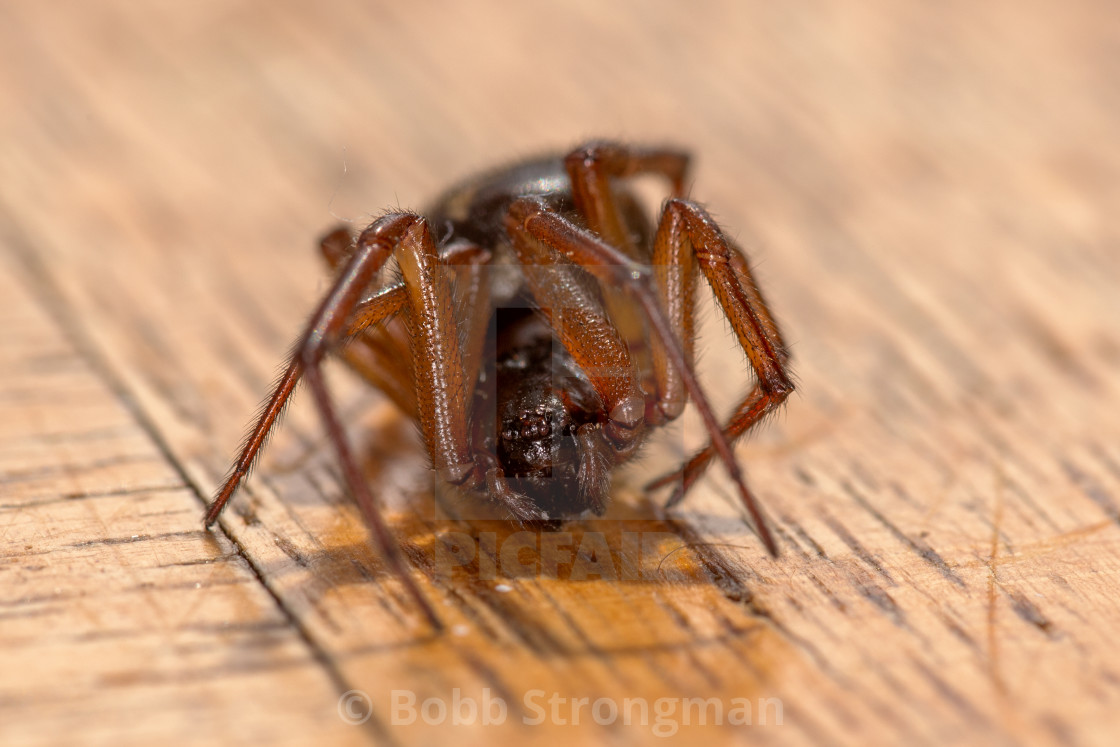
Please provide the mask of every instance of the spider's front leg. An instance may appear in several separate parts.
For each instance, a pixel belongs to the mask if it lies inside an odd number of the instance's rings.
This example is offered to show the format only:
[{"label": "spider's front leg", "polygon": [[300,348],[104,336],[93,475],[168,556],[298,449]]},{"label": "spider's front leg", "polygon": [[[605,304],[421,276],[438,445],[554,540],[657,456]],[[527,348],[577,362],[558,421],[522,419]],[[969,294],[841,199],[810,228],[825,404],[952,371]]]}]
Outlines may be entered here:
[{"label": "spider's front leg", "polygon": [[[747,488],[726,438],[696,378],[686,355],[673,331],[673,326],[661,306],[649,268],[639,264],[595,235],[576,226],[536,198],[527,197],[514,201],[507,214],[506,225],[524,264],[530,264],[539,259],[539,250],[534,257],[533,245],[546,248],[585,268],[606,284],[627,290],[641,306],[655,336],[701,415],[711,436],[713,446],[723,462],[757,528],[758,533],[771,555],[777,555],[777,546],[752,495]],[[576,343],[588,347],[589,377],[600,363],[609,366],[595,341],[588,341],[577,329],[572,336]],[[585,365],[574,352],[569,350],[581,365]],[[644,423],[640,415],[635,419],[637,424]],[[623,412],[630,412],[630,403]]]},{"label": "spider's front leg", "polygon": [[[419,422],[415,382],[406,314],[395,315],[405,306],[407,295],[402,280],[387,286],[357,309],[352,316],[350,328],[343,336],[347,341],[335,351],[352,370],[390,398],[402,412]],[[440,261],[453,268],[455,275],[456,307],[470,309],[485,308],[489,305],[488,289],[483,270],[491,257],[490,252],[467,240],[457,240],[439,248]],[[320,249],[330,269],[337,274],[353,254],[356,245],[348,229],[341,225],[322,238]],[[466,342],[463,353],[466,382],[472,382],[477,376],[479,358],[485,339],[485,329],[468,328],[463,338]],[[387,315],[375,301],[380,297],[392,300],[396,305]],[[485,315],[480,315],[484,325]]]},{"label": "spider's front leg", "polygon": [[536,305],[567,353],[590,382],[599,402],[592,410],[605,416],[579,426],[573,433],[578,445],[581,504],[601,515],[605,509],[610,469],[633,454],[645,434],[646,399],[638,371],[626,341],[603,305],[595,279],[582,272],[572,260],[551,243],[538,240],[528,232],[520,219],[522,202],[538,205],[534,200],[515,202],[506,219],[506,228]]},{"label": "spider's front leg", "polygon": [[[778,328],[759,290],[743,253],[725,237],[715,223],[699,205],[688,201],[672,198],[665,205],[654,243],[653,264],[660,291],[677,339],[682,340],[690,361],[693,347],[694,265],[698,264],[729,322],[757,378],[757,383],[737,406],[723,430],[726,439],[732,443],[782,404],[794,388],[788,369],[789,354]],[[660,410],[670,419],[677,417],[684,408],[687,395],[675,365],[661,345],[655,342],[653,351]],[[654,480],[646,486],[651,491],[676,481],[677,485],[666,506],[678,503],[719,450],[713,442],[693,456],[681,469]]]},{"label": "spider's front leg", "polygon": [[[453,247],[441,258],[431,238],[426,221],[419,219],[420,232],[415,242],[403,241],[398,256],[398,262],[409,297],[407,318],[416,384],[416,399],[420,425],[436,472],[446,483],[468,491],[485,489],[487,496],[503,505],[517,521],[537,521],[546,515],[528,498],[511,489],[501,469],[489,454],[473,452],[469,435],[468,406],[472,399],[471,390],[477,378],[490,316],[477,310],[490,308],[487,282],[481,271],[481,262],[469,264],[460,278],[458,305],[446,265],[462,263],[461,255],[480,251],[487,259],[489,254],[471,245]],[[466,318],[462,345],[455,313],[456,305],[476,311]]]},{"label": "spider's front leg", "polygon": [[[454,330],[450,283],[423,218],[400,212],[380,218],[360,235],[327,296],[312,316],[283,375],[246,442],[239,457],[206,516],[206,525],[212,524],[249,471],[301,376],[307,379],[329,437],[336,450],[346,484],[355,499],[387,564],[436,630],[443,626],[409,574],[398,546],[387,527],[363,477],[323,380],[320,363],[327,352],[359,332],[404,310],[413,333],[416,379],[416,399],[435,468],[447,479],[461,479],[469,470],[471,460],[467,442],[465,380],[458,334],[442,334],[449,329]],[[388,286],[363,302],[370,285],[389,256],[396,252],[405,282]],[[459,259],[470,261],[469,251]]]}]

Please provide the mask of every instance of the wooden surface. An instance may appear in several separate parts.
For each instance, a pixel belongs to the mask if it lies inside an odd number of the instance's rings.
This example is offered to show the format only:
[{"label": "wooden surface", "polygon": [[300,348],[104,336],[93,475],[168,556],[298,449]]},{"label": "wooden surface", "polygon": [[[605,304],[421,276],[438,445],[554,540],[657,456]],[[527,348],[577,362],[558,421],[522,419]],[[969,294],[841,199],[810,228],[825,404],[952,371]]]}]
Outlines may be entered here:
[{"label": "wooden surface", "polygon": [[[564,3],[243,3],[7,2],[0,9],[0,741],[5,744],[239,742],[551,743],[636,744],[661,734],[718,744],[943,743],[1111,744],[1120,729],[1120,324],[1120,99],[1116,61],[1120,33],[1112,4],[1020,2],[986,3]],[[508,540],[508,528],[432,520],[430,479],[408,423],[336,365],[329,377],[418,582],[450,629],[435,639],[370,547],[306,397],[300,397],[255,476],[215,532],[202,531],[201,513],[290,343],[327,282],[312,247],[319,232],[341,218],[359,224],[387,206],[418,207],[454,178],[526,154],[569,146],[590,135],[683,144],[698,158],[693,191],[749,249],[793,347],[800,390],[780,417],[738,451],[776,526],[784,554],[772,561],[746,526],[716,470],[669,520],[635,486],[699,437],[694,422],[664,436],[645,462],[620,478],[608,520],[567,525],[571,540],[646,538],[646,577],[574,580],[563,573],[493,574],[447,563],[450,532]],[[681,707],[659,724],[561,724],[525,725],[530,691],[601,700],[713,697],[726,712],[735,697],[754,705],[752,726],[685,725]],[[431,699],[501,697],[510,708],[504,725],[393,725],[391,690]],[[726,408],[747,382],[718,318],[710,314],[702,359],[716,400]],[[356,727],[339,717],[339,697],[351,689],[368,695],[373,717]]]}]

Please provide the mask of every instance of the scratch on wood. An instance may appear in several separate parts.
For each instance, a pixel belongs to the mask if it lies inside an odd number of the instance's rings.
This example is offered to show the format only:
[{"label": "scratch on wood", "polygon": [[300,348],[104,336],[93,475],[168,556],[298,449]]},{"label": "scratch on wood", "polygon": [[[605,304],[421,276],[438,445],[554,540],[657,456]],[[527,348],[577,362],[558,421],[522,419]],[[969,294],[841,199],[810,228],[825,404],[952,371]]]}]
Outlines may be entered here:
[{"label": "scratch on wood", "polygon": [[996,464],[996,481],[994,497],[993,515],[988,566],[989,572],[987,591],[988,603],[987,626],[989,676],[997,692],[1002,696],[1006,696],[1006,686],[1001,676],[999,662],[999,640],[997,632],[997,591],[998,579],[997,575],[1000,527],[1002,523],[1004,482],[1002,466]]},{"label": "scratch on wood", "polygon": [[79,548],[107,545],[116,545],[129,544],[163,539],[195,537],[208,537],[209,533],[202,529],[154,534],[140,534],[123,537],[114,537],[102,538],[69,544],[68,547]]}]

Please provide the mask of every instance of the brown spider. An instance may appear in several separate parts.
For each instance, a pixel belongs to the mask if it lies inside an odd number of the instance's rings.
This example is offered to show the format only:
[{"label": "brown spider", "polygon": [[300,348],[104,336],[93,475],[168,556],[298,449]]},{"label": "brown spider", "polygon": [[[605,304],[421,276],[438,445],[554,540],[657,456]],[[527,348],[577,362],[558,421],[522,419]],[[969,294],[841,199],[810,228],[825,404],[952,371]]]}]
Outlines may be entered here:
[{"label": "brown spider", "polygon": [[[425,213],[392,212],[378,218],[354,240],[343,227],[325,236],[320,247],[338,277],[307,325],[287,367],[205,518],[209,527],[247,474],[300,377],[306,377],[349,486],[388,564],[437,629],[441,624],[415,585],[358,467],[321,375],[320,364],[326,352],[339,350],[347,362],[420,424],[435,471],[444,482],[495,506],[517,521],[548,521],[606,510],[611,469],[631,458],[650,430],[678,417],[691,397],[706,424],[711,442],[679,469],[648,484],[647,490],[677,483],[665,507],[676,505],[714,456],[722,459],[769,552],[777,554],[776,544],[745,484],[729,445],[781,404],[793,389],[781,335],[753,279],[746,258],[699,205],[682,198],[689,156],[681,151],[592,142],[564,156],[533,160],[477,177],[447,192]],[[707,280],[758,380],[721,428],[693,372],[696,267]],[[624,179],[646,173],[665,176],[673,187],[654,232]],[[382,272],[390,258],[395,259],[395,272]]]}]

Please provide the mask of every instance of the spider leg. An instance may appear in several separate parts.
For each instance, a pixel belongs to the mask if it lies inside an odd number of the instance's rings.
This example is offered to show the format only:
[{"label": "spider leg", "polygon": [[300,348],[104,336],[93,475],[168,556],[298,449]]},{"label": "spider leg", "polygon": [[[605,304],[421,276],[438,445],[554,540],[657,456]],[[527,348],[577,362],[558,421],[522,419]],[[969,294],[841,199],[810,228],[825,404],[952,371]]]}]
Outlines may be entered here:
[{"label": "spider leg", "polygon": [[[491,257],[490,253],[465,242],[463,247],[469,247],[480,254],[480,259],[457,268],[457,281],[453,289],[461,323],[460,333],[464,380],[471,387],[478,381],[492,317],[491,313],[479,313],[479,310],[489,310],[491,302],[489,279],[486,264]],[[509,484],[495,456],[484,449],[479,449],[473,456],[474,470],[462,480],[458,487],[469,490],[484,488],[486,497],[504,508],[515,521],[522,523],[546,520],[548,515],[528,497],[517,492]],[[458,255],[467,251],[453,248],[443,250],[445,261],[458,262]],[[486,439],[478,438],[480,443]]]},{"label": "spider leg", "polygon": [[[770,311],[755,284],[744,254],[726,239],[703,210],[693,203],[680,201],[688,165],[687,154],[671,150],[634,148],[608,142],[592,142],[570,153],[565,162],[573,187],[573,196],[590,229],[632,257],[636,255],[609,181],[643,173],[660,173],[672,182],[674,199],[665,208],[654,244],[652,263],[666,313],[691,366],[694,357],[693,328],[695,269],[693,257],[695,241],[722,241],[726,250],[705,254],[703,248],[696,252],[707,278],[734,327],[760,381],[736,408],[724,430],[729,442],[738,438],[781,404],[793,388],[785,367],[789,356]],[[652,359],[658,394],[658,415],[668,421],[680,415],[687,400],[683,380],[666,356],[665,347],[655,339]],[[666,505],[677,504],[718,451],[713,443],[693,456],[683,468],[650,483],[646,489],[659,488],[679,478],[680,484]],[[765,344],[746,343],[742,328],[749,320],[765,338]],[[726,267],[729,262],[738,281],[737,294]],[[729,299],[737,310],[731,312],[724,300]],[[720,293],[721,286],[733,291]],[[756,350],[761,354],[753,357],[750,350]]]},{"label": "spider leg", "polygon": [[[366,301],[354,313],[353,326],[360,329],[336,353],[349,367],[376,388],[386,394],[399,409],[415,421],[419,421],[407,325],[403,317],[393,312],[378,319],[378,300],[374,297]],[[440,256],[446,264],[455,266],[458,278],[456,306],[463,309],[483,308],[490,302],[482,294],[489,290],[482,280],[482,268],[490,259],[489,252],[469,242],[459,241],[440,248]],[[321,252],[330,269],[337,272],[354,251],[354,241],[347,227],[339,227],[324,236],[320,243]],[[485,329],[468,333],[463,338],[472,342],[464,347],[464,366],[468,382],[476,378],[478,362],[485,333]],[[403,308],[407,296],[402,283],[397,282],[378,291],[378,296],[392,294],[392,302]],[[474,315],[466,317],[473,322]]]},{"label": "spider leg", "polygon": [[[591,231],[632,259],[642,262],[648,261],[648,250],[644,242],[637,243],[628,229],[624,207],[634,208],[628,200],[620,200],[618,193],[612,188],[612,180],[647,174],[663,176],[670,182],[672,196],[682,197],[690,160],[687,153],[672,149],[629,146],[607,141],[593,141],[576,148],[563,161],[572,186],[573,201]],[[644,372],[651,368],[646,328],[641,314],[627,298],[610,288],[604,288],[604,300],[611,317],[622,332],[634,357]]]},{"label": "spider leg", "polygon": [[585,218],[589,229],[632,259],[642,259],[626,227],[611,186],[611,180],[648,173],[663,175],[671,182],[673,196],[682,197],[690,158],[684,152],[668,149],[654,149],[630,147],[610,142],[596,141],[577,148],[566,157],[565,166],[572,184],[573,198],[577,207]]},{"label": "spider leg", "polygon": [[515,220],[509,219],[507,228],[524,276],[539,311],[563,346],[590,382],[597,395],[607,419],[605,423],[584,423],[576,433],[580,455],[580,485],[588,507],[601,515],[605,509],[604,497],[609,481],[609,467],[632,454],[645,434],[646,397],[641,385],[639,371],[626,341],[603,304],[597,282],[557,249],[532,237]]},{"label": "spider leg", "polygon": [[[642,307],[653,332],[679,373],[686,389],[696,405],[711,435],[712,443],[723,462],[757,528],[758,533],[771,555],[777,555],[777,546],[752,495],[746,487],[742,474],[721,429],[663,310],[659,304],[651,271],[590,232],[580,229],[536,198],[526,197],[514,201],[507,214],[506,227],[519,251],[535,242],[584,267],[609,287],[620,287],[630,292]],[[598,340],[588,342],[589,335],[580,328],[572,332],[576,345],[591,348],[587,353],[591,377],[598,360],[609,366],[612,359],[599,349]],[[628,400],[620,412],[631,418],[631,404]],[[542,258],[525,252],[521,262]],[[580,365],[584,365],[574,350],[569,350]],[[634,419],[639,425],[643,422],[640,412]]]},{"label": "spider leg", "polygon": [[490,309],[491,303],[488,264],[492,255],[488,252],[468,242],[442,250],[443,261],[456,266],[455,300],[461,322],[461,341],[464,376],[468,386],[473,386],[478,378],[491,320],[491,315],[485,311]]},{"label": "spider leg", "polygon": [[[456,241],[441,249],[440,257],[444,263],[455,267],[457,281],[452,288],[454,306],[468,313],[459,314],[462,321],[461,335],[462,381],[471,386],[478,378],[491,315],[476,311],[490,308],[490,290],[485,268],[490,259],[489,252],[468,241]],[[515,520],[522,522],[543,520],[547,516],[528,498],[511,489],[494,456],[487,454],[475,454],[469,471],[445,475],[450,482],[468,490],[486,486],[486,495],[507,509]],[[322,242],[323,255],[333,267],[350,255],[352,243],[345,228],[339,228],[327,235]],[[378,335],[384,327],[369,328],[362,336],[354,340],[363,347],[349,346],[376,359],[376,363],[380,366],[385,347]],[[363,373],[378,386],[382,369],[366,366]],[[438,382],[426,387],[418,380],[421,390],[441,392],[447,391],[449,385]],[[437,320],[435,329],[445,329],[450,321],[445,318],[442,324]],[[420,421],[420,415],[412,398],[414,418]],[[404,292],[404,283],[399,283],[394,288]],[[425,425],[421,427],[426,434],[430,432]],[[357,361],[347,358],[352,367]],[[434,343],[419,343],[430,347]],[[434,249],[428,248],[429,257]]]},{"label": "spider leg", "polygon": [[517,202],[507,218],[507,229],[533,296],[543,315],[567,351],[591,381],[610,420],[606,427],[608,437],[620,448],[632,445],[638,432],[644,424],[645,397],[637,370],[625,341],[603,307],[593,280],[575,271],[575,263],[553,244],[531,235],[518,220]]},{"label": "spider leg", "polygon": [[[747,261],[741,250],[725,238],[715,223],[702,208],[691,202],[671,198],[665,206],[655,240],[653,258],[655,276],[675,334],[683,342],[690,361],[692,357],[692,308],[694,304],[694,278],[693,259],[698,264],[734,331],[757,378],[757,383],[738,405],[723,431],[727,440],[732,443],[784,402],[794,388],[788,369],[789,355],[778,328],[755,282]],[[687,396],[677,371],[659,341],[654,341],[654,365],[658,391],[658,407],[667,419],[674,419],[683,410]],[[646,487],[651,490],[680,480],[666,507],[678,503],[717,452],[714,442],[698,452],[679,470],[652,481]]]},{"label": "spider leg", "polygon": [[[447,345],[438,341],[439,322],[446,321],[450,302],[448,279],[436,269],[439,259],[424,220],[414,215],[402,213],[385,216],[363,232],[331,289],[312,316],[286,370],[250,434],[235,465],[208,512],[205,524],[211,525],[248,472],[301,376],[306,376],[341,465],[345,479],[387,563],[436,630],[443,626],[407,571],[400,549],[385,523],[354,458],[321,375],[320,364],[326,352],[352,334],[385,319],[407,305],[420,323],[413,324],[426,367],[416,367],[431,375],[437,362],[461,371],[454,334]],[[390,286],[364,303],[361,297],[392,252],[397,251],[405,281],[404,286]],[[465,454],[465,412],[459,412],[459,427],[450,426],[429,439],[443,447],[436,465],[456,463],[455,437],[458,430]],[[430,375],[418,376],[418,399],[428,413],[447,404],[439,400]],[[441,408],[454,421],[454,406]],[[452,451],[447,455],[449,441]]]},{"label": "spider leg", "polygon": [[[295,346],[285,369],[249,433],[231,470],[211,505],[205,520],[206,526],[213,524],[230,498],[253,467],[273,427],[279,419],[304,371],[304,350],[324,343],[327,326],[335,328],[339,325],[338,307],[342,302],[352,307],[356,305],[357,285],[363,279],[367,285],[388,257],[391,250],[385,250],[380,241],[366,241],[360,251],[354,251],[337,277],[333,287],[312,316]],[[404,298],[400,289],[389,287],[370,300],[374,306],[380,306],[385,318],[399,310],[403,304]],[[395,236],[379,222],[387,237],[394,244],[407,226],[394,224]],[[358,330],[348,329],[348,334]],[[336,330],[334,336],[341,336]]]},{"label": "spider leg", "polygon": [[[252,468],[304,371],[302,350],[317,339],[321,345],[325,334],[315,329],[324,322],[320,318],[338,292],[339,285],[352,279],[354,258],[359,249],[369,250],[368,244],[379,240],[391,244],[389,252],[375,253],[361,262],[368,263],[363,272],[374,278],[415,217],[399,214],[387,216],[370,227],[355,243],[344,228],[337,229],[322,240],[323,252],[332,268],[341,268],[335,286],[313,316],[295,347],[288,364],[265,404],[226,480],[213,501],[206,517],[206,526],[212,525],[237,488]],[[342,329],[333,336],[336,341],[349,340],[351,344],[366,344],[369,348],[365,359],[382,368],[383,372],[373,372],[368,378],[377,386],[381,378],[397,377],[398,369],[385,369],[385,357],[395,352],[407,357],[401,349],[385,347],[384,339],[375,337],[373,341],[359,336],[381,326],[400,312],[409,299],[403,282],[397,282],[384,287],[352,309]],[[489,254],[475,246],[459,245],[444,253],[447,264],[460,265],[485,261]],[[358,360],[359,373],[370,373],[362,360]],[[415,403],[415,392],[409,392],[405,404]],[[392,385],[399,388],[405,385],[394,379]],[[393,226],[383,226],[389,219],[395,220]],[[407,413],[414,411],[414,407],[401,407]]]}]

